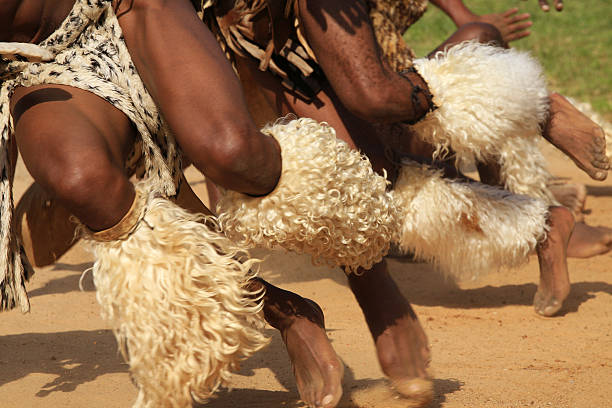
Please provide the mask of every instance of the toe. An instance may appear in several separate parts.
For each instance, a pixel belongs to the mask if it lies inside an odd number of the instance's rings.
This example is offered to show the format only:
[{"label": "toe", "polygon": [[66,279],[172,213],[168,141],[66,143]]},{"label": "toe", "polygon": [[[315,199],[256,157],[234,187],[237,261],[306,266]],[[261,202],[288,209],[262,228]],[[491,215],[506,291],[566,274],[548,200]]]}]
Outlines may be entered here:
[{"label": "toe", "polygon": [[393,382],[393,387],[399,394],[410,402],[410,407],[418,408],[427,406],[433,399],[433,384],[431,380],[424,378],[413,378],[411,379],[397,380]]},{"label": "toe", "polygon": [[553,297],[548,300],[549,301],[544,301],[543,299],[539,302],[534,301],[534,306],[536,313],[542,316],[547,317],[552,317],[558,313],[562,306],[562,302],[561,302]]},{"label": "toe", "polygon": [[594,175],[590,176],[594,179],[598,181],[602,181],[606,179],[607,177],[607,172],[601,171],[596,171]]}]

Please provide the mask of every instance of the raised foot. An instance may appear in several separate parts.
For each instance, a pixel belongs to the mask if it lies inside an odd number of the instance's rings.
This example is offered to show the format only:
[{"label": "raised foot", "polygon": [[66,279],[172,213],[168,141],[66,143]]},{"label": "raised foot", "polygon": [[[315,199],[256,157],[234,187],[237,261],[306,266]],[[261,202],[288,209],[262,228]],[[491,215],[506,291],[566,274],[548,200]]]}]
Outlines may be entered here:
[{"label": "raised foot", "polygon": [[71,220],[71,213],[37,183],[33,183],[22,196],[17,205],[15,211],[16,226],[28,258],[34,265],[40,267],[53,264],[73,246],[79,240],[76,232],[77,224]]},{"label": "raised foot", "polygon": [[550,116],[544,127],[543,136],[573,160],[575,164],[592,178],[600,181],[606,179],[610,164],[606,154],[606,144],[604,131],[589,118],[577,109],[565,98],[559,94],[553,92],[550,96]]},{"label": "raised foot", "polygon": [[565,300],[569,294],[570,284],[567,263],[567,246],[574,227],[573,216],[566,207],[551,207],[548,223],[550,228],[545,241],[541,242],[537,249],[540,268],[540,281],[537,292],[534,298],[534,306],[536,313],[543,316],[550,317],[558,313],[561,309]]}]

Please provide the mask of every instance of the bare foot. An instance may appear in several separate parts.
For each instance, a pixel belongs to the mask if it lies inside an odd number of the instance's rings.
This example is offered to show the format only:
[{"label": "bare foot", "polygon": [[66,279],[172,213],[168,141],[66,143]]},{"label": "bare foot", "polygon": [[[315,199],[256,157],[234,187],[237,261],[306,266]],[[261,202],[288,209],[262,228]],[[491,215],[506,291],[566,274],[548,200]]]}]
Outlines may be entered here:
[{"label": "bare foot", "polygon": [[583,212],[587,195],[586,185],[579,183],[568,183],[566,184],[551,184],[547,186],[549,190],[560,204],[568,208],[572,213],[576,222],[582,221],[584,218]]},{"label": "bare foot", "polygon": [[604,131],[599,126],[578,110],[565,98],[557,93],[550,93],[550,116],[544,127],[543,135],[546,139],[572,159],[578,167],[584,171],[592,178],[596,180],[604,180],[610,167],[609,161],[606,155],[606,144]]},{"label": "bare foot", "polygon": [[73,246],[78,240],[75,234],[77,224],[71,220],[70,212],[45,191],[39,184],[33,183],[22,196],[16,207],[15,214],[16,223],[22,243],[30,261],[36,266],[40,267],[52,264]]},{"label": "bare foot", "polygon": [[325,332],[323,312],[317,304],[294,293],[280,289],[261,279],[256,279],[254,284],[263,285],[266,289],[264,297],[264,315],[267,322],[280,331],[291,361],[300,396],[305,403],[314,408],[332,408],[337,405],[342,395],[341,381],[343,376],[343,365],[333,349]]},{"label": "bare foot", "polygon": [[561,308],[570,291],[570,285],[567,264],[567,247],[574,225],[573,217],[567,208],[559,206],[550,208],[550,213],[548,222],[550,229],[545,240],[538,245],[537,250],[540,269],[540,282],[534,300],[535,311],[540,315],[550,317],[556,314]]},{"label": "bare foot", "polygon": [[358,276],[353,274],[348,277],[350,287],[361,307],[375,342],[379,362],[383,371],[390,379],[395,390],[409,401],[411,407],[424,407],[433,400],[433,386],[426,370],[430,360],[430,353],[425,333],[409,303],[403,296],[387,271],[386,262],[384,261],[370,270]]},{"label": "bare foot", "polygon": [[600,226],[596,227],[590,226],[583,223],[576,223],[574,230],[570,238],[567,251],[567,256],[575,258],[587,258],[604,254],[612,250],[612,229]]}]

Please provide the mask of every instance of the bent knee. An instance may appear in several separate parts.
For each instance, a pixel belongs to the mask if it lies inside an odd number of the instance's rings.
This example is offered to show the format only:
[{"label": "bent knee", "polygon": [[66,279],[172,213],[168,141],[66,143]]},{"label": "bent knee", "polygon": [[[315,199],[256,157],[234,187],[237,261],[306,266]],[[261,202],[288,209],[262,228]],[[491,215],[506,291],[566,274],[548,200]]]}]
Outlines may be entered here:
[{"label": "bent knee", "polygon": [[475,40],[484,44],[493,44],[499,46],[504,46],[504,41],[501,33],[494,25],[480,22],[471,22],[460,27],[461,34],[465,37],[466,40]]},{"label": "bent knee", "polygon": [[103,201],[110,200],[121,193],[130,182],[121,170],[115,167],[109,160],[85,158],[53,164],[47,167],[48,173],[44,174],[32,175],[46,189],[65,203],[72,209],[77,208],[87,208],[92,201]]},{"label": "bent knee", "polygon": [[240,173],[241,168],[246,167],[253,157],[258,155],[257,141],[264,137],[255,127],[247,123],[243,124],[237,123],[227,123],[220,127],[201,129],[192,140],[189,147],[185,146],[183,149],[189,158],[197,168],[204,172],[211,171],[215,173]]}]

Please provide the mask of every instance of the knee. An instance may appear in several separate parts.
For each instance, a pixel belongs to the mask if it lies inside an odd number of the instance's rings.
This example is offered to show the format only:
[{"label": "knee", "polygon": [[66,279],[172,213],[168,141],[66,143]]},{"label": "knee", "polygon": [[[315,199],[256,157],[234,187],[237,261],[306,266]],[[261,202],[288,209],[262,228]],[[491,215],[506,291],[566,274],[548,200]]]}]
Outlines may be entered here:
[{"label": "knee", "polygon": [[499,46],[505,46],[502,34],[495,26],[487,23],[475,22],[464,24],[460,29],[466,39],[472,39],[484,44],[493,44]]},{"label": "knee", "polygon": [[129,182],[126,176],[108,160],[88,157],[70,159],[63,163],[54,165],[48,175],[44,177],[43,186],[65,203],[72,209],[85,208],[92,208],[91,203],[109,201],[118,196]]},{"label": "knee", "polygon": [[188,157],[198,169],[204,173],[223,174],[239,174],[250,167],[250,163],[262,153],[258,150],[259,141],[266,137],[262,134],[250,123],[241,123],[237,121],[229,121],[217,126],[201,127],[192,144],[186,153]]}]

